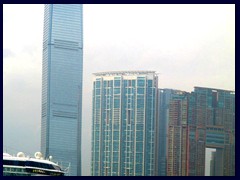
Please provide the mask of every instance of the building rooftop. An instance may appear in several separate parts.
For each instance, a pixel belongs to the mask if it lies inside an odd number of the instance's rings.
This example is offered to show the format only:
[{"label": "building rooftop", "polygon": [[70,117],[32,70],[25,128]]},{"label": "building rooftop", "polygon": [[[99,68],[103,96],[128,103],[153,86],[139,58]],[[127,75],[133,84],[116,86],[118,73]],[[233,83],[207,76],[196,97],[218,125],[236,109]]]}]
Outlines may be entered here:
[{"label": "building rooftop", "polygon": [[229,90],[219,89],[215,88],[203,87],[196,86],[195,85],[194,90],[202,90],[200,89],[204,90],[203,89],[207,90],[216,91],[223,91],[228,92],[232,94],[235,94],[235,91]]},{"label": "building rooftop", "polygon": [[98,76],[113,76],[128,75],[147,75],[154,74],[157,72],[155,71],[109,71],[107,72],[103,72],[93,73],[93,75]]}]

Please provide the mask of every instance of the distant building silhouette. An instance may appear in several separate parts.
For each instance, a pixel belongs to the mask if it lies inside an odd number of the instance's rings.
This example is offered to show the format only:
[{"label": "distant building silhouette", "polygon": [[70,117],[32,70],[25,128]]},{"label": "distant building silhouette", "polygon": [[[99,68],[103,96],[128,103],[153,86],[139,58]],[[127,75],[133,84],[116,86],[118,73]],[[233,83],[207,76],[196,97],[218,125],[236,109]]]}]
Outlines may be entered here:
[{"label": "distant building silhouette", "polygon": [[82,50],[83,46],[82,23],[82,4],[46,4],[44,12],[44,26],[43,49],[42,85],[42,105],[41,136],[41,150],[45,157],[52,155],[54,161],[58,161],[67,167],[70,165],[70,175],[81,175],[81,133],[82,101],[82,72],[83,54]]},{"label": "distant building silhouette", "polygon": [[92,129],[92,150],[91,173],[94,176],[150,176],[154,175],[155,166],[156,126],[156,114],[157,76],[154,71],[120,71],[116,72],[94,73],[93,84],[92,116],[93,120]]}]

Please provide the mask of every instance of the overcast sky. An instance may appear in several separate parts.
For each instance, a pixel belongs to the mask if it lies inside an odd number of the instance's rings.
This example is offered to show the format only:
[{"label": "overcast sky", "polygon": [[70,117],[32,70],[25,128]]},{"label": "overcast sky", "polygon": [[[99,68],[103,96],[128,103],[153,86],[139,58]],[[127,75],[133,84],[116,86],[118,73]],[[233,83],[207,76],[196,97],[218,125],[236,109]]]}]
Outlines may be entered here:
[{"label": "overcast sky", "polygon": [[[83,175],[90,175],[91,127],[91,105],[92,73],[96,72],[118,70],[153,70],[159,72],[159,87],[192,91],[194,86],[199,86],[235,90],[235,5],[160,5],[104,5],[83,5],[84,50],[83,89],[83,126],[82,151]],[[3,150],[13,154],[22,151],[30,156],[40,149],[41,93],[43,21],[44,5],[10,5],[3,5]]]}]

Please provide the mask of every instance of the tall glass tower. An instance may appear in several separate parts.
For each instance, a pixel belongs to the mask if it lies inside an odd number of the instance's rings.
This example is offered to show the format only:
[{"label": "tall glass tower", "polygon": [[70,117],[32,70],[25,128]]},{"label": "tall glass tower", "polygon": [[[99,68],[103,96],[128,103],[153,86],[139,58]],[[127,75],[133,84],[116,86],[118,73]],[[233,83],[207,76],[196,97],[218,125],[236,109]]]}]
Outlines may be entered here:
[{"label": "tall glass tower", "polygon": [[83,56],[82,13],[82,4],[46,4],[44,12],[44,26],[43,49],[42,83],[42,99],[41,144],[41,151],[46,157],[53,156],[53,160],[57,161],[66,167],[70,165],[70,170],[69,174],[74,176],[81,175],[81,128],[82,94],[82,70]]},{"label": "tall glass tower", "polygon": [[149,176],[154,175],[155,161],[156,121],[156,113],[157,76],[154,71],[119,71],[113,72],[95,73],[93,79],[93,103],[92,116],[93,120],[92,135],[92,149],[91,174],[94,176]]}]

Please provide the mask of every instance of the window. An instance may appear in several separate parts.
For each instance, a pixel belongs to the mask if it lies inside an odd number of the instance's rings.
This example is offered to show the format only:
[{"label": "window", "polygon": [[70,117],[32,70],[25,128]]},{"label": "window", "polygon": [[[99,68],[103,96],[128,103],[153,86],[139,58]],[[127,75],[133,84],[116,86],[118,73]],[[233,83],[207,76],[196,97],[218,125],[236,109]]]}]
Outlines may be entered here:
[{"label": "window", "polygon": [[96,95],[100,95],[100,89],[96,89]]},{"label": "window", "polygon": [[141,87],[145,86],[145,78],[143,77],[144,78],[138,77],[137,84],[137,86]]},{"label": "window", "polygon": [[114,87],[120,87],[120,80],[115,80],[114,83]]},{"label": "window", "polygon": [[148,87],[152,87],[153,83],[152,84],[153,81],[152,80],[148,80]]},{"label": "window", "polygon": [[130,79],[128,82],[128,86],[131,87],[132,85],[132,81]]},{"label": "window", "polygon": [[138,88],[137,90],[137,94],[144,94],[144,88]]},{"label": "window", "polygon": [[128,110],[127,121],[128,124],[130,124],[131,112],[132,111]]},{"label": "window", "polygon": [[96,81],[96,88],[100,88],[100,81]]},{"label": "window", "polygon": [[120,88],[114,88],[114,94],[120,94]]}]

